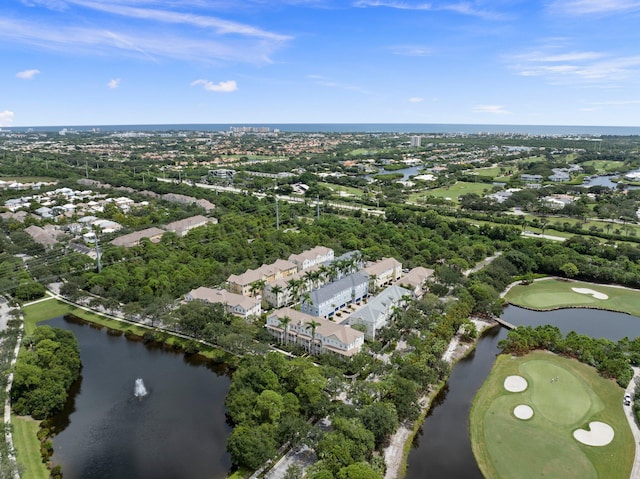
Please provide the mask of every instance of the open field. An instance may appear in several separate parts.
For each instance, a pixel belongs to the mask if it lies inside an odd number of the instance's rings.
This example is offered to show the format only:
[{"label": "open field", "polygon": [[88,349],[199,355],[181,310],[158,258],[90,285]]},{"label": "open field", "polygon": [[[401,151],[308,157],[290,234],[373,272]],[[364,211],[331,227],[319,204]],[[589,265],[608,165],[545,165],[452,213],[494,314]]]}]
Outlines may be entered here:
[{"label": "open field", "polygon": [[[470,431],[473,451],[483,475],[489,479],[518,477],[522,479],[543,477],[587,479],[605,478],[612,479],[629,477],[635,453],[635,444],[622,405],[623,390],[615,382],[600,377],[595,369],[581,363],[543,351],[536,351],[523,357],[499,356],[491,373],[476,396],[470,415]],[[599,421],[612,427],[614,432],[612,441],[604,446],[588,446],[577,441],[572,433],[579,429],[589,430],[589,422]],[[505,378],[512,375],[520,376],[527,380],[528,387],[523,392],[508,392],[504,386]],[[525,420],[516,418],[513,411],[519,405],[532,407],[533,417]]]},{"label": "open field", "polygon": [[489,191],[492,187],[492,185],[485,183],[457,182],[455,184],[449,187],[442,187],[426,191],[410,196],[409,201],[415,201],[420,197],[431,196],[441,198],[450,198],[454,203],[458,201],[459,196],[470,193],[474,193],[482,195],[485,190]]},{"label": "open field", "polygon": [[323,186],[337,193],[344,192],[344,194],[351,195],[358,198],[363,195],[363,191],[357,188],[329,183],[320,182],[319,185]]},{"label": "open field", "polygon": [[18,416],[12,415],[11,421],[13,428],[13,440],[16,451],[18,463],[23,467],[23,477],[31,479],[48,479],[50,476],[49,472],[42,462],[40,451],[40,442],[35,438],[39,428],[39,422],[29,417]]},{"label": "open field", "polygon": [[[539,310],[559,309],[565,307],[592,307],[627,313],[640,317],[640,291],[582,282],[552,279],[537,281],[529,285],[516,285],[506,294],[505,298],[509,303],[527,308]],[[590,294],[581,294],[573,290],[573,288],[592,290],[606,295],[608,299],[599,299]]]},{"label": "open field", "polygon": [[588,166],[593,166],[597,171],[601,173],[614,172],[621,168],[625,163],[621,161],[605,160],[590,160],[581,164]]}]

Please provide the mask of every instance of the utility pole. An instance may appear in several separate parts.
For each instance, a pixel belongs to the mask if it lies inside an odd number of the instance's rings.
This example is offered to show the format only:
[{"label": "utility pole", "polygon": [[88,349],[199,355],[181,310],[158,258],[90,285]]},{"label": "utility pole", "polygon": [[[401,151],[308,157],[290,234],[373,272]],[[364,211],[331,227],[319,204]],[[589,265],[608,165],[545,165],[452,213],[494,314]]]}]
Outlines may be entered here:
[{"label": "utility pole", "polygon": [[96,256],[98,273],[101,273],[102,268],[101,261],[101,254],[99,246],[98,236],[96,232],[95,235],[95,244]]},{"label": "utility pole", "polygon": [[317,195],[316,203],[317,211],[317,219],[321,218],[320,217],[320,210],[319,195]]},{"label": "utility pole", "polygon": [[88,172],[88,162],[85,162],[85,170],[86,178],[88,178],[89,177]]},{"label": "utility pole", "polygon": [[275,198],[276,202],[276,229],[279,230],[279,207],[277,195],[276,196]]}]

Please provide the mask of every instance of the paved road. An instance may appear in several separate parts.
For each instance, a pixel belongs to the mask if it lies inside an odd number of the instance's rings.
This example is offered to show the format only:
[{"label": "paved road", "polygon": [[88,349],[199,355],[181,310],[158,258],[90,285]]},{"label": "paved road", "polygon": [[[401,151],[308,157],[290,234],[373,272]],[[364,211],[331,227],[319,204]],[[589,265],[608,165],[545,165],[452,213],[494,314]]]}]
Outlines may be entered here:
[{"label": "paved road", "polygon": [[[623,406],[626,415],[634,437],[635,445],[635,457],[630,479],[640,479],[640,429],[634,417],[632,404],[629,406]],[[634,366],[634,376],[627,387],[625,393],[627,393],[634,397],[634,391],[636,382],[636,378],[640,378],[640,368]]]}]

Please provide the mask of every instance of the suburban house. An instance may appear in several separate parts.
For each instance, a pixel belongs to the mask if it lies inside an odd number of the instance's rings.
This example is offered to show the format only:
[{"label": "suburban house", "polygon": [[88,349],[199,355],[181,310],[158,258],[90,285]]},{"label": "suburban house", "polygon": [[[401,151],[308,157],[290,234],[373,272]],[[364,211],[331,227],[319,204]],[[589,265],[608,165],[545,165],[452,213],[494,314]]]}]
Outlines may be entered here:
[{"label": "suburban house", "polygon": [[337,324],[328,320],[306,314],[290,308],[283,308],[273,312],[267,317],[266,326],[272,335],[282,342],[299,344],[313,354],[319,354],[327,352],[332,352],[344,356],[350,356],[359,353],[364,343],[364,333],[356,330],[347,325]]},{"label": "suburban house", "polygon": [[259,316],[262,312],[260,299],[252,298],[229,292],[223,289],[215,289],[204,287],[200,287],[191,291],[184,296],[186,301],[199,300],[207,303],[214,304],[219,303],[224,304],[227,311],[238,316],[245,318],[252,316]]},{"label": "suburban house", "polygon": [[352,303],[360,301],[368,295],[369,289],[369,277],[365,274],[359,272],[341,278],[336,281],[327,284],[309,293],[309,300],[302,300],[300,306],[302,312],[315,316],[329,318],[331,317],[341,309]]},{"label": "suburban house", "polygon": [[159,242],[165,231],[159,228],[152,227],[147,229],[117,237],[110,242],[111,244],[116,246],[131,247],[139,245],[142,239],[148,239],[152,242]]},{"label": "suburban house", "polygon": [[178,236],[183,237],[191,230],[209,224],[217,224],[217,218],[208,218],[201,215],[197,215],[192,217],[170,223],[163,226],[163,228],[167,231],[176,233]]},{"label": "suburban house", "polygon": [[35,242],[47,248],[53,247],[57,242],[56,236],[60,233],[51,225],[47,225],[43,228],[35,225],[31,225],[24,229],[24,232],[28,234]]},{"label": "suburban house", "polygon": [[391,284],[399,279],[402,275],[402,264],[393,258],[383,258],[383,259],[372,264],[364,268],[363,271],[371,278],[373,289],[376,289]]},{"label": "suburban house", "polygon": [[363,307],[348,317],[347,321],[350,326],[363,325],[366,327],[365,338],[369,340],[375,340],[376,332],[382,328],[387,324],[395,309],[404,305],[407,298],[411,296],[411,291],[396,285],[388,287],[381,293],[371,300]]},{"label": "suburban house", "polygon": [[433,276],[435,270],[422,267],[416,267],[400,278],[396,284],[410,291],[413,297],[420,298],[424,293],[424,286],[426,281]]},{"label": "suburban house", "polygon": [[227,280],[228,284],[228,289],[233,292],[241,295],[248,296],[252,294],[254,288],[253,284],[259,281],[263,281],[268,284],[280,279],[289,278],[297,272],[297,265],[286,260],[278,259],[274,263],[267,265],[263,265],[259,268],[254,270],[248,270],[244,273],[239,275],[230,275]]},{"label": "suburban house", "polygon": [[288,261],[296,264],[299,270],[305,270],[313,266],[333,261],[334,257],[334,252],[332,249],[322,246],[318,246],[316,247],[298,254],[293,254],[289,256]]}]

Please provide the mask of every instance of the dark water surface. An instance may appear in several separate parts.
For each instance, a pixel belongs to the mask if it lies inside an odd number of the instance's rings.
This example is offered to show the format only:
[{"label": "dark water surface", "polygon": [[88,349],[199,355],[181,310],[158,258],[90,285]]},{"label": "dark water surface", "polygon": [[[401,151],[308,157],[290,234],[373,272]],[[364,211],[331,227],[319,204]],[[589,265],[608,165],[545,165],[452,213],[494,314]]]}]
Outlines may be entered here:
[{"label": "dark water surface", "polygon": [[[53,464],[61,464],[65,479],[178,479],[216,479],[226,477],[231,465],[226,449],[226,442],[231,429],[225,422],[224,400],[231,381],[224,368],[216,369],[185,359],[184,355],[108,334],[106,329],[97,329],[81,322],[58,317],[44,323],[74,332],[79,343],[83,368],[81,378],[66,410],[55,420],[64,430],[53,439],[54,449]],[[133,396],[136,378],[142,378],[148,394],[140,399]]]},{"label": "dark water surface", "polygon": [[[456,364],[453,370],[447,387],[443,391],[425,420],[414,442],[414,447],[408,456],[407,479],[449,479],[453,478],[478,479],[483,478],[472,453],[469,432],[469,412],[476,393],[488,375],[499,352],[497,346],[498,341],[506,337],[506,330],[503,328],[491,330],[480,339],[474,353]],[[516,325],[538,326],[544,324],[552,324],[559,327],[563,334],[573,331],[598,338],[603,337],[616,341],[625,336],[632,338],[640,335],[640,317],[605,311],[586,309],[566,309],[548,312],[535,312],[513,306],[507,306],[502,314],[502,318]]]}]

